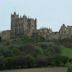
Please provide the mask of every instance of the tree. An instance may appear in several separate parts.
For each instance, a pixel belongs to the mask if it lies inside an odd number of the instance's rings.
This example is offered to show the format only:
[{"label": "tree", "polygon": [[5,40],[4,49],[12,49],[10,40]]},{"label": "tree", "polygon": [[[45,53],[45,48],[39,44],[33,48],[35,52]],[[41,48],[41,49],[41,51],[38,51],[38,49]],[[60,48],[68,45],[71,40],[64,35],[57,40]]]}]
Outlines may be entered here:
[{"label": "tree", "polygon": [[48,66],[47,59],[47,57],[42,55],[38,56],[36,59],[36,63],[37,67],[44,67]]},{"label": "tree", "polygon": [[28,68],[36,66],[35,65],[35,58],[33,56],[29,55],[28,55],[24,58],[26,58]]},{"label": "tree", "polygon": [[0,42],[2,40],[1,36],[0,38]]},{"label": "tree", "polygon": [[8,69],[12,69],[16,68],[16,58],[14,57],[6,57],[5,59],[6,63],[5,68]]}]

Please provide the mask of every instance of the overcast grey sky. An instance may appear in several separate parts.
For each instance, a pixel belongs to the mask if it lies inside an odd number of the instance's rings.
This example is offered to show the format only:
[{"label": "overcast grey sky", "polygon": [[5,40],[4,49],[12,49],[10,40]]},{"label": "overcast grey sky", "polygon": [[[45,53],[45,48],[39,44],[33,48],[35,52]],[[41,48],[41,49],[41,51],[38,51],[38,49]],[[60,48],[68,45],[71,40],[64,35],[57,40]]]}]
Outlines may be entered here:
[{"label": "overcast grey sky", "polygon": [[33,18],[37,18],[38,22],[37,24],[38,28],[46,27],[50,28],[49,27],[53,29],[54,31],[58,31],[61,25],[63,24],[70,25],[71,27],[72,23],[72,0],[0,0],[0,31],[10,29],[10,25],[11,23],[10,17],[11,13],[13,13],[15,11],[22,16],[23,14],[27,14],[26,15]]}]

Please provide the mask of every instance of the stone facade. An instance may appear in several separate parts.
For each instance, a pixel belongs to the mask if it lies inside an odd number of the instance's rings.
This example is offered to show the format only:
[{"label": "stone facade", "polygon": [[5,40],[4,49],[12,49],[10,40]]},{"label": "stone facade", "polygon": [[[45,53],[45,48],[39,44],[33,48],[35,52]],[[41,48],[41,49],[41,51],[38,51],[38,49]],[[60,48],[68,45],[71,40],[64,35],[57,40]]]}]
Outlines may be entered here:
[{"label": "stone facade", "polygon": [[[61,39],[72,38],[72,26],[65,26],[65,24],[63,24],[58,32],[50,32],[49,34],[49,32],[44,35],[46,35],[46,39],[51,40],[56,40]],[[43,32],[43,34],[44,34],[44,33]]]},{"label": "stone facade", "polygon": [[47,38],[49,40],[55,40],[59,39],[59,32],[53,32],[49,34]]},{"label": "stone facade", "polygon": [[46,40],[48,38],[48,34],[49,36],[52,32],[52,30],[47,28],[42,28],[38,30],[38,31],[39,36],[41,36],[45,38]]},{"label": "stone facade", "polygon": [[10,40],[10,30],[7,30],[0,33],[0,35],[1,39],[4,40]]},{"label": "stone facade", "polygon": [[11,15],[11,38],[15,38],[25,36],[23,35],[31,36],[34,31],[36,31],[37,20],[32,18],[26,18],[28,17],[24,15],[23,17],[19,17],[19,15],[18,15],[14,12],[15,13]]}]

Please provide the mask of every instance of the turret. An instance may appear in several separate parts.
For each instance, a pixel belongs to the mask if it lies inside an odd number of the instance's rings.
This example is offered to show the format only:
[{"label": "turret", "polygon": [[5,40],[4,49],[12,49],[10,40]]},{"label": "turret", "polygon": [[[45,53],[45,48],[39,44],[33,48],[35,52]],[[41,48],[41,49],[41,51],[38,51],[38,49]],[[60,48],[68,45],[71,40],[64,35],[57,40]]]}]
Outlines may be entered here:
[{"label": "turret", "polygon": [[35,19],[35,30],[37,30],[37,19]]}]

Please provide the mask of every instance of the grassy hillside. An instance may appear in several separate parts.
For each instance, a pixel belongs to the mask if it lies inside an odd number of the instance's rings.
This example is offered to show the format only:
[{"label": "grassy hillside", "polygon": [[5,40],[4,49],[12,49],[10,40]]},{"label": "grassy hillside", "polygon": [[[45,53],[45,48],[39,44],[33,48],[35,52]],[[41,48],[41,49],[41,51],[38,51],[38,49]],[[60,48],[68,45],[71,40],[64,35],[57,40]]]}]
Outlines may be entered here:
[{"label": "grassy hillside", "polygon": [[68,56],[66,57],[72,58],[72,48],[62,48],[62,55],[64,56]]}]

